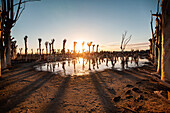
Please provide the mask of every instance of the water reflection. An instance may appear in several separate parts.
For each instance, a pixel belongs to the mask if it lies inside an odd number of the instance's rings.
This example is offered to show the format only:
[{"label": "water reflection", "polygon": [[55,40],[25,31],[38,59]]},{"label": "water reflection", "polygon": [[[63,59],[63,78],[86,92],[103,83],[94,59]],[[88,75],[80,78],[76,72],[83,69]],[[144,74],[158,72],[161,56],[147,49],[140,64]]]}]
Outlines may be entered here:
[{"label": "water reflection", "polygon": [[54,62],[46,63],[43,65],[41,65],[35,66],[36,69],[40,71],[47,71],[55,73],[58,73],[64,76],[69,75],[82,75],[89,74],[89,72],[98,71],[102,71],[106,69],[112,69],[121,70],[137,66],[142,66],[144,62],[148,62],[148,60],[146,59],[140,59],[136,57],[137,58],[127,57],[114,57],[108,58],[110,57],[102,58],[87,58],[87,59],[79,57],[80,58],[70,59],[63,61]]}]

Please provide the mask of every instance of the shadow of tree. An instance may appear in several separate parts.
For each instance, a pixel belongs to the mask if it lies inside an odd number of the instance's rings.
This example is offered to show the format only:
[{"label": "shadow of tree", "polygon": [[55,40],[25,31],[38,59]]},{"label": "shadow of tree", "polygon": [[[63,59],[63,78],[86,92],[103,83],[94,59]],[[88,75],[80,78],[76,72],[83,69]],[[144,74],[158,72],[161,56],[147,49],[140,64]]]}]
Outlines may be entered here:
[{"label": "shadow of tree", "polygon": [[25,100],[28,96],[35,92],[35,90],[39,89],[39,88],[53,77],[53,74],[46,72],[38,72],[40,73],[36,76],[40,76],[39,78],[31,83],[20,90],[16,92],[15,93],[13,97],[7,97],[3,99],[0,100],[1,104],[0,102],[0,111],[1,113],[5,112],[9,112],[10,110],[14,108],[19,104]]},{"label": "shadow of tree", "polygon": [[111,90],[109,87],[105,82],[103,79],[103,75],[100,73],[96,73],[96,74],[105,87],[110,93],[116,95],[116,91],[112,88]]},{"label": "shadow of tree", "polygon": [[2,89],[7,86],[8,86],[17,82],[19,82],[27,78],[35,75],[39,73],[40,72],[36,72],[32,71],[32,72],[25,73],[24,75],[17,77],[16,75],[16,78],[10,79],[6,79],[1,82],[0,83],[0,89]]},{"label": "shadow of tree", "polygon": [[109,96],[105,91],[104,89],[97,78],[97,77],[94,73],[90,73],[91,78],[97,92],[102,102],[104,108],[106,112],[112,113],[116,113],[117,111],[117,109],[112,102],[112,100]]},{"label": "shadow of tree", "polygon": [[[2,73],[2,77],[4,80],[7,79],[11,78],[24,74],[33,70],[35,69],[32,68],[26,68],[28,69],[24,69],[22,70],[21,68],[22,71],[15,72],[17,73],[6,77],[5,76],[4,78]],[[10,72],[12,73],[11,70]]]},{"label": "shadow of tree", "polygon": [[44,110],[40,112],[42,113],[52,113],[56,112],[54,113],[58,112],[59,107],[64,95],[66,89],[68,85],[69,81],[71,77],[69,76],[67,77],[66,77],[60,85],[59,89],[58,90],[55,95],[54,99],[46,106],[45,105],[45,109],[42,109]]}]

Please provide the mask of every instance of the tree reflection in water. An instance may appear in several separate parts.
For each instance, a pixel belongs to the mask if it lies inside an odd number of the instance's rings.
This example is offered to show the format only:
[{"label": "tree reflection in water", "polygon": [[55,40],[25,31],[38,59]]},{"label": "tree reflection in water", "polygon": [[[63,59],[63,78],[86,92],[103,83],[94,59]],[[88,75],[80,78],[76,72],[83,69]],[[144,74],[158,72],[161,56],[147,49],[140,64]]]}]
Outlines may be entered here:
[{"label": "tree reflection in water", "polygon": [[[93,58],[87,57],[89,58],[83,58],[81,57],[73,59],[68,59],[64,61],[60,61],[48,63],[44,63],[46,64],[39,66],[41,65],[35,66],[37,70],[42,71],[49,71],[55,73],[60,73],[60,74],[65,76],[66,75],[82,75],[89,74],[89,72],[102,71],[106,69],[112,69],[121,70],[131,68],[131,67],[142,66],[144,62],[148,62],[148,60],[146,59],[140,59],[137,57],[133,59],[134,58],[128,57],[130,58],[123,57],[116,57],[108,56],[107,58],[101,57],[96,57],[94,56]],[[121,59],[123,58],[123,60]],[[56,65],[57,63],[57,67]],[[70,63],[71,62],[73,63]]]}]

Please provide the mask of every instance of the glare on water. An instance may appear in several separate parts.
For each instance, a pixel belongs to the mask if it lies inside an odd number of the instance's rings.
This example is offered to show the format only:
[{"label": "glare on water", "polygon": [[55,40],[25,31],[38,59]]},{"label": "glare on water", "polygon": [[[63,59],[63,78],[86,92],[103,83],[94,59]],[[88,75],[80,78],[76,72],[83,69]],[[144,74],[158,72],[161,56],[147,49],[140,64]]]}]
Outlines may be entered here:
[{"label": "glare on water", "polygon": [[[86,75],[90,73],[91,72],[100,71],[104,71],[106,69],[111,69],[122,70],[120,58],[120,56],[114,66],[112,64],[110,60],[106,58],[102,59],[97,59],[99,58],[93,59],[87,59],[80,57],[75,58],[77,59],[68,59],[64,61],[59,61],[47,63],[42,64],[35,66],[36,70],[41,71],[47,71],[62,75],[62,76],[71,75],[71,76],[78,75],[76,76]],[[138,66],[137,65],[136,64],[135,62],[131,62],[131,57],[127,65],[125,65],[125,69],[126,69]],[[149,62],[148,61],[147,59],[139,59],[139,66],[143,66],[145,62]]]}]

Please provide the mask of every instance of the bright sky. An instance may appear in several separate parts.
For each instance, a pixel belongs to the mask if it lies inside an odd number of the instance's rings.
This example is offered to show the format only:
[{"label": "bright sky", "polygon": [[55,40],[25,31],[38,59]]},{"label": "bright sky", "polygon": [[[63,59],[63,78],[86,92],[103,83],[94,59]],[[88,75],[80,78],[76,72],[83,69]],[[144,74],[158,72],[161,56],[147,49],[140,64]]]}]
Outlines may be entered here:
[{"label": "bright sky", "polygon": [[144,50],[149,46],[148,39],[151,38],[150,21],[150,9],[152,12],[156,12],[157,4],[157,0],[42,0],[39,2],[33,2],[27,3],[24,11],[20,18],[17,22],[15,26],[12,30],[12,35],[17,40],[18,48],[24,48],[24,36],[27,35],[28,37],[28,49],[30,52],[33,47],[35,52],[38,47],[38,38],[42,38],[42,48],[45,47],[44,43],[51,40],[53,37],[55,40],[55,49],[62,49],[62,45],[63,39],[67,39],[66,45],[66,49],[73,49],[73,42],[77,40],[79,44],[83,41],[88,42],[93,41],[94,44],[99,44],[100,50],[109,50],[111,51],[116,50],[120,50],[120,45],[122,34],[126,31],[128,31],[127,36],[128,37],[132,34],[132,38],[129,43],[130,44],[126,49],[141,49],[142,46]]}]

